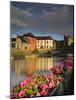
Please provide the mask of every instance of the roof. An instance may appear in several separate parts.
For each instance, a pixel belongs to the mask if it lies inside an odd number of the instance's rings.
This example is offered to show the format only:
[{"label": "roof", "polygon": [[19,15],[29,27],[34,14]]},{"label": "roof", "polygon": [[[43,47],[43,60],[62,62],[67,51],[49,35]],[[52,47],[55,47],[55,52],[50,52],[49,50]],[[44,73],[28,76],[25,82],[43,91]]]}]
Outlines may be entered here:
[{"label": "roof", "polygon": [[26,36],[18,36],[20,35],[16,36],[21,39],[21,41],[26,43],[30,43],[29,38],[28,40]]},{"label": "roof", "polygon": [[53,40],[57,43],[64,42],[64,40]]},{"label": "roof", "polygon": [[35,36],[31,33],[26,33],[28,34],[25,34],[22,36],[33,37]]},{"label": "roof", "polygon": [[49,36],[35,36],[30,32],[28,33],[23,35],[23,37],[31,37],[35,38],[39,40],[48,40],[53,39]]},{"label": "roof", "polygon": [[52,38],[48,36],[44,37],[45,36],[36,36],[35,38],[38,40],[51,40]]},{"label": "roof", "polygon": [[16,36],[21,39],[22,42],[27,42],[28,41],[29,43],[29,39],[26,38],[28,37],[32,37],[38,40],[51,40],[53,39],[49,36],[35,36],[31,33],[26,33],[28,34],[20,35]]}]

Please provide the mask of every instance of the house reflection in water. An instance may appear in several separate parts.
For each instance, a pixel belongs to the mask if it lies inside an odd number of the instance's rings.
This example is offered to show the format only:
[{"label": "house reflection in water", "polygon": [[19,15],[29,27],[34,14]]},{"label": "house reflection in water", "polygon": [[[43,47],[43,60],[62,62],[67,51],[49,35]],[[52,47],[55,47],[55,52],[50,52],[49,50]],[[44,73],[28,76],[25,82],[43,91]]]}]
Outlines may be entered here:
[{"label": "house reflection in water", "polygon": [[53,64],[53,58],[41,58],[37,57],[35,58],[26,58],[23,60],[13,60],[12,63],[12,68],[13,68],[15,73],[16,73],[17,76],[20,76],[26,74],[24,75],[29,76],[35,73],[36,72],[40,72],[41,71],[45,72],[49,70],[51,66],[52,68]]},{"label": "house reflection in water", "polygon": [[46,71],[50,69],[51,66],[52,68],[53,64],[53,58],[37,58],[36,63],[37,70],[39,71],[43,70],[41,71]]}]

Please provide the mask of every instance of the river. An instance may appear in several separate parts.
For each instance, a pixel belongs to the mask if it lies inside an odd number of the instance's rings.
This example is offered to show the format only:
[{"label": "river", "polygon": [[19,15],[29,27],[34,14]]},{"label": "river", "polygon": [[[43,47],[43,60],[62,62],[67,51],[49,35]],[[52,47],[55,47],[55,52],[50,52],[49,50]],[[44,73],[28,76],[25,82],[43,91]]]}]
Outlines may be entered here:
[{"label": "river", "polygon": [[38,74],[49,73],[49,69],[55,65],[55,64],[60,63],[66,58],[64,57],[32,57],[34,58],[30,57],[28,58],[26,58],[22,60],[21,59],[19,60],[20,59],[16,60],[11,60],[11,65],[10,72],[11,70],[10,75],[10,87],[11,89],[17,84],[21,81],[23,80],[28,76],[30,76],[34,74]]}]

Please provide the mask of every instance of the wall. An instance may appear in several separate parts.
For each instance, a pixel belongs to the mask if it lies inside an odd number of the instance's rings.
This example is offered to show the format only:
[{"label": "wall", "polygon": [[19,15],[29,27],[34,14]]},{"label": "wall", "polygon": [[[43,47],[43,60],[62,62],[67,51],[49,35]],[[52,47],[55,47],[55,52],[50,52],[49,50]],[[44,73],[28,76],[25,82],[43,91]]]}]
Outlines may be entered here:
[{"label": "wall", "polygon": [[32,37],[26,37],[28,38],[30,42],[29,46],[29,50],[32,51],[36,49],[36,39]]}]

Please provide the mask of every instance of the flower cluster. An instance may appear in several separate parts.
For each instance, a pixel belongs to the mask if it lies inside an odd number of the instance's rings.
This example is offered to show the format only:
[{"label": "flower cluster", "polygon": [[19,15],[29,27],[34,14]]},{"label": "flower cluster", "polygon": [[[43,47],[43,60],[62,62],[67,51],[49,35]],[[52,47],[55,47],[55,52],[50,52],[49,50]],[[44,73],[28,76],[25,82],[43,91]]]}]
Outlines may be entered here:
[{"label": "flower cluster", "polygon": [[73,60],[69,59],[68,59],[64,61],[64,65],[66,70],[70,72],[72,71],[73,67]]},{"label": "flower cluster", "polygon": [[57,75],[60,75],[67,71],[67,72],[71,72],[73,68],[73,60],[71,59],[66,59],[68,60],[64,60],[64,62],[56,65],[51,68],[50,71]]},{"label": "flower cluster", "polygon": [[66,71],[74,69],[73,68],[73,62],[70,60],[65,60],[63,64],[59,64],[55,66],[50,69],[50,73],[49,74],[45,74],[45,73],[42,75],[34,75],[28,78],[21,82],[17,85],[15,86],[11,92],[11,98],[14,98],[12,99],[17,98],[31,97],[42,96],[46,96],[50,94],[50,90],[51,92],[54,88],[59,86],[60,83],[61,85],[63,81],[64,83],[64,76],[63,78],[61,74],[65,73],[64,72],[64,69],[66,69]]},{"label": "flower cluster", "polygon": [[55,74],[62,74],[63,72],[63,70],[64,64],[58,64],[54,66],[50,69],[52,73],[53,72]]},{"label": "flower cluster", "polygon": [[33,77],[32,79],[28,78],[30,79],[25,79],[24,81],[20,82],[20,84],[14,87],[13,91],[11,93],[11,98],[18,98],[27,97],[42,96],[47,96],[49,93],[49,89],[51,89],[51,90],[58,86],[60,81],[61,83],[62,81],[62,80],[60,76],[57,76],[52,73],[50,74],[38,75]]}]

